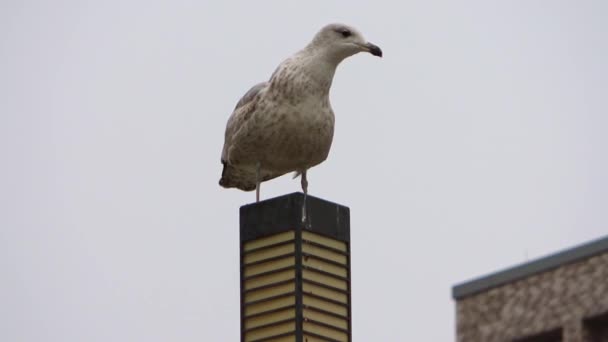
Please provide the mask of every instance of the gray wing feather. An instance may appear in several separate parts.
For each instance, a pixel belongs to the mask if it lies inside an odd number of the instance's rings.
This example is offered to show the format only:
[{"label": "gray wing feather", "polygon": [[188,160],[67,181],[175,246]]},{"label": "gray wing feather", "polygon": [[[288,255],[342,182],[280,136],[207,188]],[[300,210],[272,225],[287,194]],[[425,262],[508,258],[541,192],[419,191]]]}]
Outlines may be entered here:
[{"label": "gray wing feather", "polygon": [[243,97],[238,101],[235,107],[235,111],[239,108],[246,104],[254,99],[256,95],[260,92],[260,90],[267,86],[268,82],[260,82],[252,87],[249,91],[247,91]]},{"label": "gray wing feather", "polygon": [[257,101],[257,96],[263,88],[264,89],[268,84],[268,82],[260,82],[252,87],[237,103],[234,110],[227,123],[225,134],[225,141],[221,158],[222,162],[226,162],[228,150],[230,148],[234,136],[243,125],[245,120],[249,117],[248,113],[255,109],[253,101]]}]

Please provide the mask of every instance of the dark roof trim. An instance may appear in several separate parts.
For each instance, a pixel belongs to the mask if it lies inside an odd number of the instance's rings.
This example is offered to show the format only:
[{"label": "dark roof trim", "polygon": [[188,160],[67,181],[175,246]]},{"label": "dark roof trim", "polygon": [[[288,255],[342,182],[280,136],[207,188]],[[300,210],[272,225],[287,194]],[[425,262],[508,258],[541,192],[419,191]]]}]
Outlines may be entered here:
[{"label": "dark roof trim", "polygon": [[506,284],[532,275],[551,270],[555,268],[597,255],[608,251],[608,236],[548,256],[529,262],[522,264],[485,276],[457,285],[452,288],[452,295],[454,299],[459,300],[486,290]]}]

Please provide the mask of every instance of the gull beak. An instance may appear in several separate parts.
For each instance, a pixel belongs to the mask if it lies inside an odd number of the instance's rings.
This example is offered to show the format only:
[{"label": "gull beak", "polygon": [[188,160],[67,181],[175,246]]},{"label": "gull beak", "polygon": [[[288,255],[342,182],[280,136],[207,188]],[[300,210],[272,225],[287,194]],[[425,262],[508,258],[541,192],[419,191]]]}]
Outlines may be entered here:
[{"label": "gull beak", "polygon": [[373,44],[368,42],[367,44],[363,45],[364,50],[370,53],[375,56],[382,57],[382,50],[377,46]]}]

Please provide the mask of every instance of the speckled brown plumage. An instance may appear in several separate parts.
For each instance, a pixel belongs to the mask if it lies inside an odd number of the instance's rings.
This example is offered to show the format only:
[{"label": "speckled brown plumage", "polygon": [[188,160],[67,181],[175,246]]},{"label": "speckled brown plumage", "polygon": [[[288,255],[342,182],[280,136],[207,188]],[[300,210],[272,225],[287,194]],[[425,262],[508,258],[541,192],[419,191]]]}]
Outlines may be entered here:
[{"label": "speckled brown plumage", "polygon": [[[305,174],[306,170],[322,162],[327,158],[332,142],[334,130],[334,114],[329,102],[329,92],[337,65],[344,59],[360,51],[367,51],[380,56],[379,48],[372,44],[366,42],[358,31],[345,25],[332,24],[323,28],[305,48],[281,63],[272,75],[269,81],[260,83],[251,88],[239,101],[228,121],[225,134],[225,141],[221,159],[224,167],[220,181],[221,186],[229,188],[233,187],[247,191],[256,189],[256,180],[265,181],[293,171]],[[259,179],[256,178],[256,171],[259,165]],[[345,30],[349,32],[348,36],[344,35]]]}]

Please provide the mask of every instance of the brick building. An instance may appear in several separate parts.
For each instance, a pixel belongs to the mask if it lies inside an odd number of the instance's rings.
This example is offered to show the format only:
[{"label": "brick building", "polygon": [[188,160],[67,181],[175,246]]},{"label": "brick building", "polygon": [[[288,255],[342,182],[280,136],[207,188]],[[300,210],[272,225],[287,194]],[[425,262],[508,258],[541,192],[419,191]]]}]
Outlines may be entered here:
[{"label": "brick building", "polygon": [[456,334],[458,342],[486,342],[503,341],[526,342],[608,342],[608,237],[601,239],[464,283],[453,287],[453,297],[456,301]]}]

